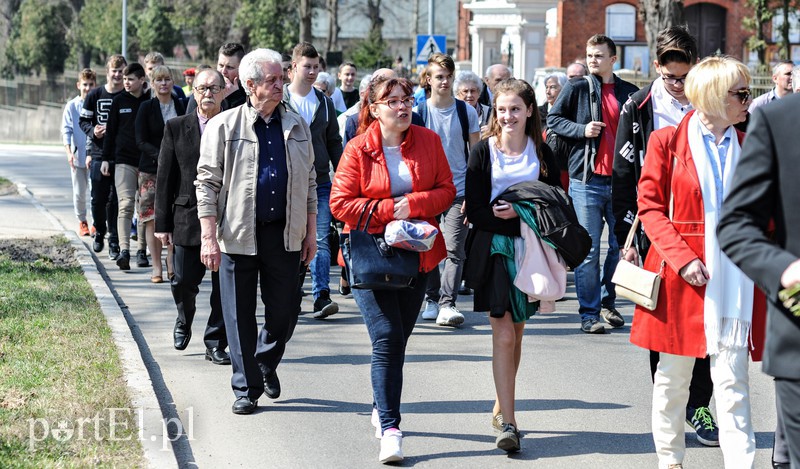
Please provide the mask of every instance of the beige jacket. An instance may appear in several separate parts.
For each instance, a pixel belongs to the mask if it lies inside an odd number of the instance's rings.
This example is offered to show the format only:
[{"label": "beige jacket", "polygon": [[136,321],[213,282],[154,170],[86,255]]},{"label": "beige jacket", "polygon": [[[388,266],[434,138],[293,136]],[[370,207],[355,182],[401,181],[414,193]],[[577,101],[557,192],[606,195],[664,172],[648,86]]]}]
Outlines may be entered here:
[{"label": "beige jacket", "polygon": [[[259,153],[258,140],[253,126],[259,116],[251,106],[245,104],[220,114],[209,121],[201,138],[197,178],[195,182],[199,218],[216,216],[217,226],[217,237],[222,253],[241,255],[256,255],[256,193]],[[316,175],[311,135],[308,126],[298,114],[286,110],[280,103],[274,112],[280,112],[283,132],[288,173],[286,224],[284,235],[284,246],[287,251],[299,251],[307,232],[307,215],[317,212]]]}]

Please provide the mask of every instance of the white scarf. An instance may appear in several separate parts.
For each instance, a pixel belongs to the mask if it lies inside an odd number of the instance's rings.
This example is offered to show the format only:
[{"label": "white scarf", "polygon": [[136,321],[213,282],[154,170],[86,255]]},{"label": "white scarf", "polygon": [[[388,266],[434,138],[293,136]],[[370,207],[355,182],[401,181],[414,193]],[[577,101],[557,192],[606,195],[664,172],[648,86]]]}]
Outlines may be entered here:
[{"label": "white scarf", "polygon": [[[704,301],[704,322],[707,350],[710,355],[718,354],[721,348],[741,348],[747,346],[751,328],[754,290],[754,284],[720,249],[716,236],[716,230],[719,219],[719,210],[713,171],[709,158],[714,158],[718,168],[721,168],[718,153],[709,156],[701,128],[703,124],[695,112],[688,123],[688,141],[700,184],[704,208],[705,246],[705,265],[711,275],[706,287]],[[741,149],[736,132],[732,126],[726,130],[726,136],[730,139],[724,171],[722,175],[723,200],[728,194],[733,175],[738,163]]]}]

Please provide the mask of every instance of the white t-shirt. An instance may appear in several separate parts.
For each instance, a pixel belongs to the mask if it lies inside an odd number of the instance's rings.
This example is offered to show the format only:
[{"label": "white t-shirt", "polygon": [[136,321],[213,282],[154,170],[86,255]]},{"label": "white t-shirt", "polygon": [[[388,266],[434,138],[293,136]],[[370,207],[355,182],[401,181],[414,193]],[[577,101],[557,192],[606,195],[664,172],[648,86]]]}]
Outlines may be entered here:
[{"label": "white t-shirt", "polygon": [[336,111],[340,114],[346,111],[347,107],[345,103],[341,89],[337,87],[334,91],[331,97]]},{"label": "white t-shirt", "polygon": [[315,113],[319,105],[319,101],[313,89],[305,96],[301,96],[295,92],[290,95],[290,101],[295,110],[301,115],[308,125],[311,125]]},{"label": "white t-shirt", "polygon": [[383,146],[384,157],[387,165],[390,180],[390,184],[392,197],[398,197],[413,192],[412,178],[409,169],[406,163],[402,158],[400,146],[391,147]]},{"label": "white t-shirt", "polygon": [[[459,120],[455,101],[449,108],[438,108],[432,105],[429,100],[422,104],[427,106],[428,116],[426,127],[432,130],[439,135],[453,175],[453,182],[457,191],[456,197],[464,196],[467,159],[461,124]],[[468,135],[480,131],[479,117],[474,107],[467,104],[466,108],[468,120]]]},{"label": "white t-shirt", "polygon": [[491,201],[493,201],[510,187],[515,184],[539,179],[540,167],[538,156],[533,140],[529,137],[527,145],[523,153],[517,156],[510,156],[506,155],[497,148],[497,141],[495,137],[491,137],[489,141],[491,168],[491,181],[492,185],[491,194]]}]

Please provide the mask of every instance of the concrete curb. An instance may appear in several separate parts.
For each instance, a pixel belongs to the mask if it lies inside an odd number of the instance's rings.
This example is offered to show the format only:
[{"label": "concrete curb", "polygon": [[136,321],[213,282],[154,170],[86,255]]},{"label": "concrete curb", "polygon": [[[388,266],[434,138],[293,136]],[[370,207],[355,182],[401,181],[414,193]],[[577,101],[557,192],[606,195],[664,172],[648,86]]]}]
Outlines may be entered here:
[{"label": "concrete curb", "polygon": [[[191,452],[178,415],[174,410],[170,411],[167,405],[162,407],[154,388],[154,383],[150,376],[153,371],[160,377],[156,364],[150,355],[148,346],[141,333],[135,319],[119,301],[98,267],[102,265],[91,250],[87,247],[74,231],[66,229],[33,195],[24,184],[16,183],[19,194],[30,201],[49,222],[68,239],[84,274],[94,293],[109,327],[120,357],[131,401],[131,411],[135,413],[139,438],[148,467],[155,468],[179,467],[175,454]],[[145,363],[144,354],[150,357],[150,367]],[[176,442],[184,451],[177,451]],[[176,435],[175,428],[179,430]]]}]

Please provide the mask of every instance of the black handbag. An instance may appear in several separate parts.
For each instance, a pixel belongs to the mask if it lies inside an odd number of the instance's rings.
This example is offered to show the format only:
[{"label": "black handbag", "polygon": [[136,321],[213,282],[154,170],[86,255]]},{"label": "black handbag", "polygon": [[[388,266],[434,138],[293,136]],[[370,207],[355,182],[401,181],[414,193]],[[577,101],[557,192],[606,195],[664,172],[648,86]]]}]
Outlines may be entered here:
[{"label": "black handbag", "polygon": [[[415,287],[419,272],[419,253],[391,247],[385,242],[383,234],[371,234],[367,231],[371,217],[376,209],[379,201],[369,200],[365,204],[356,227],[350,230],[349,235],[344,241],[345,249],[343,253],[349,266],[351,287],[357,289],[386,290],[397,290]],[[372,206],[366,218],[363,228],[360,228],[362,219],[371,204]]]}]

